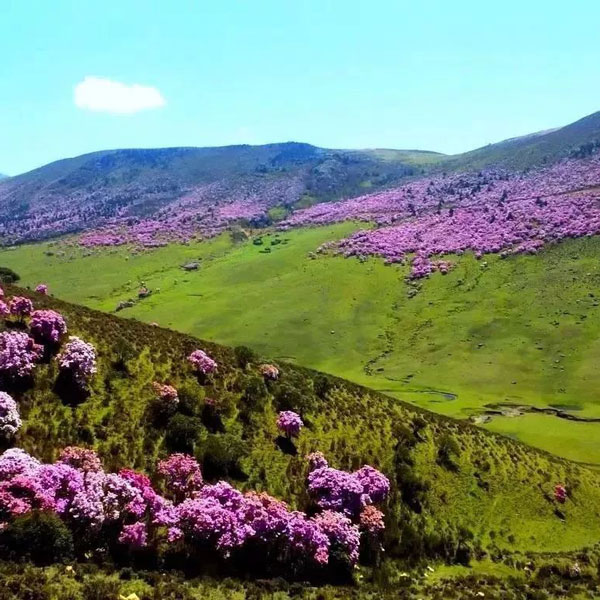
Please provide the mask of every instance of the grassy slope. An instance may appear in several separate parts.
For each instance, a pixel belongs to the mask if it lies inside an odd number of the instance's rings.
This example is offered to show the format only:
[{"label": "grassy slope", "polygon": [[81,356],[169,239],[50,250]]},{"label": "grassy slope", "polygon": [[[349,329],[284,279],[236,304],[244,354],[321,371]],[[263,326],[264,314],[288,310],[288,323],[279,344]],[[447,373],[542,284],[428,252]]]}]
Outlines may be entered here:
[{"label": "grassy slope", "polygon": [[[117,318],[34,295],[36,305],[53,307],[65,314],[71,331],[93,342],[99,350],[99,367],[90,398],[75,408],[64,405],[51,389],[56,376],[55,362],[37,367],[34,386],[19,398],[25,423],[16,443],[46,460],[53,459],[62,446],[75,443],[91,444],[98,449],[110,469],[127,465],[151,471],[157,457],[173,449],[165,439],[166,420],[154,426],[148,419],[148,404],[152,398],[151,381],[170,381],[186,393],[186,414],[200,414],[206,397],[212,397],[220,408],[225,432],[213,434],[196,421],[194,451],[200,460],[222,465],[228,451],[246,476],[237,485],[266,490],[296,505],[302,500],[305,472],[303,456],[312,450],[322,449],[334,465],[348,470],[367,462],[382,468],[395,484],[388,507],[388,556],[400,556],[407,524],[417,527],[418,537],[432,533],[443,537],[461,526],[469,529],[483,548],[501,548],[508,552],[565,551],[596,543],[600,536],[600,474],[458,421],[426,413],[387,396],[338,380],[330,380],[326,388],[315,388],[316,373],[282,363],[281,381],[269,384],[265,397],[255,394],[256,362],[241,370],[231,350],[159,328]],[[297,443],[299,457],[285,455],[274,445],[276,411],[286,407],[300,409],[307,424]],[[200,344],[219,361],[219,374],[211,384],[197,386],[184,357]],[[399,497],[409,472],[428,487],[422,494],[422,512],[413,512]],[[440,440],[449,435],[458,443],[457,471],[439,465],[436,459]],[[563,506],[564,520],[557,517],[551,495],[555,481],[566,481],[572,498]],[[406,465],[405,450],[413,464],[408,471],[399,470],[400,461]],[[298,392],[295,397],[283,392],[290,386]],[[419,428],[416,439],[406,433]],[[125,367],[116,368],[118,359],[124,360]],[[418,551],[410,544],[409,553]]]},{"label": "grassy slope", "polygon": [[[536,257],[488,258],[488,269],[468,255],[459,258],[457,268],[446,277],[436,274],[423,283],[418,295],[409,299],[403,279],[407,268],[385,267],[378,259],[362,263],[337,257],[322,257],[311,261],[305,256],[322,242],[348,233],[355,225],[343,224],[286,233],[287,244],[257,246],[249,242],[234,247],[225,236],[204,244],[170,247],[135,255],[124,249],[102,250],[85,257],[80,249],[68,249],[65,256],[45,256],[48,245],[26,246],[0,253],[0,262],[17,270],[29,286],[45,280],[57,296],[111,312],[119,301],[135,295],[139,279],[160,292],[121,313],[228,344],[247,344],[267,354],[333,373],[441,413],[462,417],[481,411],[485,404],[505,401],[540,406],[558,406],[587,417],[600,417],[600,406],[596,392],[600,384],[600,354],[598,308],[600,297],[600,273],[597,263],[600,239],[572,240],[549,248]],[[579,423],[540,414],[515,418],[497,417],[487,427],[566,457],[600,465],[599,423]],[[183,273],[177,265],[202,256],[205,262],[198,272]],[[452,401],[437,391],[457,395]],[[260,253],[266,247],[273,248],[270,254]]]},{"label": "grassy slope", "polygon": [[556,161],[568,156],[570,152],[587,143],[600,141],[600,112],[596,112],[563,127],[556,129],[506,140],[457,155],[445,157],[443,161],[444,167],[448,169],[479,169],[492,166],[501,166],[509,168],[525,169]]}]

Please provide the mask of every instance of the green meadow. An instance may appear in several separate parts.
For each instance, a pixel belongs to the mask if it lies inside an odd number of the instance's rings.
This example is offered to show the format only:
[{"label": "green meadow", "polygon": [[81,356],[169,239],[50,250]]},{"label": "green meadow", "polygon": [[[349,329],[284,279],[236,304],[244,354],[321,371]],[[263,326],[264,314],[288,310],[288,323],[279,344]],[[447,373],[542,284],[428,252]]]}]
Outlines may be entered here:
[{"label": "green meadow", "polygon": [[[416,285],[406,284],[407,266],[386,266],[378,258],[362,262],[331,255],[309,256],[321,243],[346,236],[359,226],[346,224],[262,235],[260,246],[254,239],[235,244],[227,234],[209,241],[145,251],[123,248],[86,250],[63,241],[17,247],[0,252],[0,263],[20,273],[22,286],[46,282],[56,297],[112,313],[120,301],[136,299],[135,305],[118,312],[120,316],[139,319],[229,345],[246,345],[273,359],[289,361],[331,373],[445,415],[463,418],[504,410],[498,404],[557,409],[579,419],[600,419],[600,319],[600,239],[570,240],[547,248],[537,256],[487,257],[479,261],[470,255],[456,257],[457,267],[446,276],[437,273]],[[573,460],[600,466],[599,422],[570,420],[553,415],[528,412],[518,416],[492,415],[487,428]],[[150,297],[137,301],[137,292],[142,282],[152,291]],[[200,268],[189,273],[181,269],[181,264],[199,260]]]}]

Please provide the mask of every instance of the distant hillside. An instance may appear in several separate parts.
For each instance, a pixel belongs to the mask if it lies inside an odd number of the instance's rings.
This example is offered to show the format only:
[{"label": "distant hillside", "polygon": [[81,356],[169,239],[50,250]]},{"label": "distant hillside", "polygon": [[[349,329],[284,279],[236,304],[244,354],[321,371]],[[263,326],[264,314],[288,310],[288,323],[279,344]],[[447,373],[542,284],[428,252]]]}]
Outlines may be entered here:
[{"label": "distant hillside", "polygon": [[[233,146],[214,148],[192,148],[140,149],[103,151],[58,161],[0,183],[0,234],[7,242],[37,239],[98,227],[115,218],[138,219],[154,215],[178,201],[194,210],[193,219],[199,218],[205,228],[216,226],[214,220],[204,224],[208,213],[216,208],[233,204],[232,215],[227,215],[224,220],[235,220],[235,216],[265,220],[270,208],[281,206],[284,214],[290,208],[362,193],[369,189],[377,189],[409,176],[419,173],[423,164],[439,159],[440,155],[428,152],[385,150],[330,150],[299,143],[290,142],[260,146]],[[174,212],[181,213],[179,205]]]},{"label": "distant hillside", "polygon": [[478,169],[491,166],[499,166],[519,170],[550,163],[569,157],[582,157],[600,145],[600,112],[596,112],[564,127],[509,139],[458,155],[449,157],[444,162],[444,167],[454,169]]},{"label": "distant hillside", "polygon": [[262,227],[283,219],[294,210],[337,199],[354,197],[392,187],[405,179],[418,177],[429,172],[476,170],[496,166],[518,171],[555,162],[566,157],[585,157],[600,148],[600,111],[565,127],[507,140],[455,156],[415,150],[374,149],[358,150],[327,149],[296,142],[279,143],[256,146],[243,145],[208,148],[121,149],[102,151],[57,161],[26,173],[0,181],[0,240],[4,245],[49,238],[76,232],[94,232],[84,241],[88,245],[111,245],[134,243],[145,246],[163,245],[172,241],[187,241],[198,235],[209,236],[234,224],[252,227]]}]

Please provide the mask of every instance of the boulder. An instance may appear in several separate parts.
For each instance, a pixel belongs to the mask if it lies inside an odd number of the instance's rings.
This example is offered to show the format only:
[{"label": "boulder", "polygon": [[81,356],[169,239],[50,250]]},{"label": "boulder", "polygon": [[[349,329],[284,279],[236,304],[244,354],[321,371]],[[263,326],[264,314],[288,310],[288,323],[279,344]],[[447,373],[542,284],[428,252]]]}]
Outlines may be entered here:
[{"label": "boulder", "polygon": [[190,262],[183,265],[182,264],[182,269],[186,270],[187,271],[191,271],[198,270],[199,266],[199,262]]}]

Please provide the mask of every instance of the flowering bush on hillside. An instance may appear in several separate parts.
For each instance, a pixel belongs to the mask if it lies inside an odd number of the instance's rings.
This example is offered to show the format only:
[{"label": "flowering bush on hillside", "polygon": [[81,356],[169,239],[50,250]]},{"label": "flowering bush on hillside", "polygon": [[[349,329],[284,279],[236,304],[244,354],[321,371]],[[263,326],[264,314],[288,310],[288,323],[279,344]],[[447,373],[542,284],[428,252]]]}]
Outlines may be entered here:
[{"label": "flowering bush on hillside", "polygon": [[41,294],[46,295],[48,294],[48,286],[45,284],[41,283],[36,286],[35,291]]},{"label": "flowering bush on hillside", "polygon": [[7,304],[2,300],[0,300],[0,316],[4,317],[9,315],[10,311]]},{"label": "flowering bush on hillside", "polygon": [[161,408],[166,410],[167,413],[175,410],[179,403],[178,392],[173,386],[166,384],[162,384],[154,381],[152,385],[155,392],[157,399],[161,403]]},{"label": "flowering bush on hillside", "polygon": [[15,296],[10,299],[8,306],[10,314],[17,317],[22,320],[31,314],[33,310],[33,304],[29,298],[19,296]]},{"label": "flowering bush on hillside", "polygon": [[261,364],[259,369],[264,378],[275,381],[279,378],[279,369],[275,366],[271,364]]},{"label": "flowering bush on hillside", "polygon": [[352,567],[358,561],[362,530],[368,536],[379,536],[383,527],[382,514],[370,505],[358,517],[326,509],[312,517],[300,511],[290,511],[287,505],[265,493],[241,492],[222,480],[209,486],[204,484],[199,466],[193,458],[185,455],[173,455],[158,464],[158,472],[166,478],[176,503],[156,493],[148,476],[125,469],[116,474],[105,472],[93,451],[75,447],[63,449],[60,460],[53,464],[42,464],[21,450],[11,449],[0,455],[0,527],[6,526],[16,517],[38,509],[55,512],[80,539],[80,543],[96,551],[118,543],[134,550],[145,549],[157,552],[164,542],[169,543],[172,550],[181,549],[188,554],[196,549],[212,550],[226,559],[245,548],[256,556],[293,568],[297,565],[322,568],[330,564],[332,556]]},{"label": "flowering bush on hillside", "polygon": [[[347,220],[360,220],[376,223],[376,229],[359,231],[334,246],[345,256],[365,257],[371,255],[382,256],[387,263],[402,263],[407,259],[411,260],[411,278],[422,278],[435,271],[445,274],[453,267],[448,261],[430,261],[432,256],[472,251],[479,258],[485,253],[517,254],[538,252],[545,244],[567,238],[600,234],[600,206],[597,188],[600,183],[600,156],[586,160],[567,160],[552,166],[522,174],[493,170],[426,177],[393,189],[348,200],[320,204],[297,212],[283,223],[283,227],[330,223]],[[324,244],[323,251],[327,250],[332,244]]]},{"label": "flowering bush on hillside", "polygon": [[565,487],[561,484],[557,484],[554,489],[554,497],[556,501],[562,504],[566,502],[567,498],[567,492]]},{"label": "flowering bush on hillside", "polygon": [[30,375],[37,361],[42,356],[42,348],[35,343],[33,339],[23,332],[9,331],[0,332],[0,373],[12,377],[25,377]]},{"label": "flowering bush on hillside", "polygon": [[323,453],[319,451],[310,453],[306,458],[308,462],[310,471],[317,469],[323,468],[328,466],[328,462],[325,457]]},{"label": "flowering bush on hillside", "polygon": [[58,461],[59,462],[68,465],[84,472],[98,472],[102,470],[102,464],[99,457],[94,450],[89,449],[76,446],[65,447],[61,452]]},{"label": "flowering bush on hillside", "polygon": [[30,330],[33,337],[40,343],[47,343],[57,344],[67,332],[67,327],[64,319],[61,314],[53,310],[36,310],[31,314]]},{"label": "flowering bush on hillside", "polygon": [[372,467],[366,465],[354,473],[343,472],[325,465],[311,470],[308,476],[308,491],[313,496],[320,507],[325,510],[332,510],[343,513],[351,517],[356,517],[366,505],[382,503],[389,493],[390,485],[389,480],[381,473]]},{"label": "flowering bush on hillside", "polygon": [[12,438],[20,428],[22,424],[17,405],[14,399],[8,394],[4,392],[0,392],[0,437],[7,439]]},{"label": "flowering bush on hillside", "polygon": [[203,480],[200,466],[194,458],[188,455],[180,453],[176,453],[171,455],[168,459],[159,462],[157,472],[165,478],[166,486],[167,490],[172,494],[175,500],[180,501],[191,496],[201,488],[203,484]]},{"label": "flowering bush on hillside", "polygon": [[203,350],[197,349],[188,356],[188,360],[196,371],[204,375],[207,375],[213,372],[217,369],[217,363],[205,352]]},{"label": "flowering bush on hillside", "polygon": [[96,371],[96,353],[94,347],[90,344],[85,342],[76,336],[71,336],[64,348],[57,358],[61,370],[71,375],[78,384],[84,386],[90,378]]},{"label": "flowering bush on hillside", "polygon": [[277,421],[277,427],[289,438],[298,436],[304,424],[300,416],[296,413],[292,411],[283,411],[279,413]]}]

